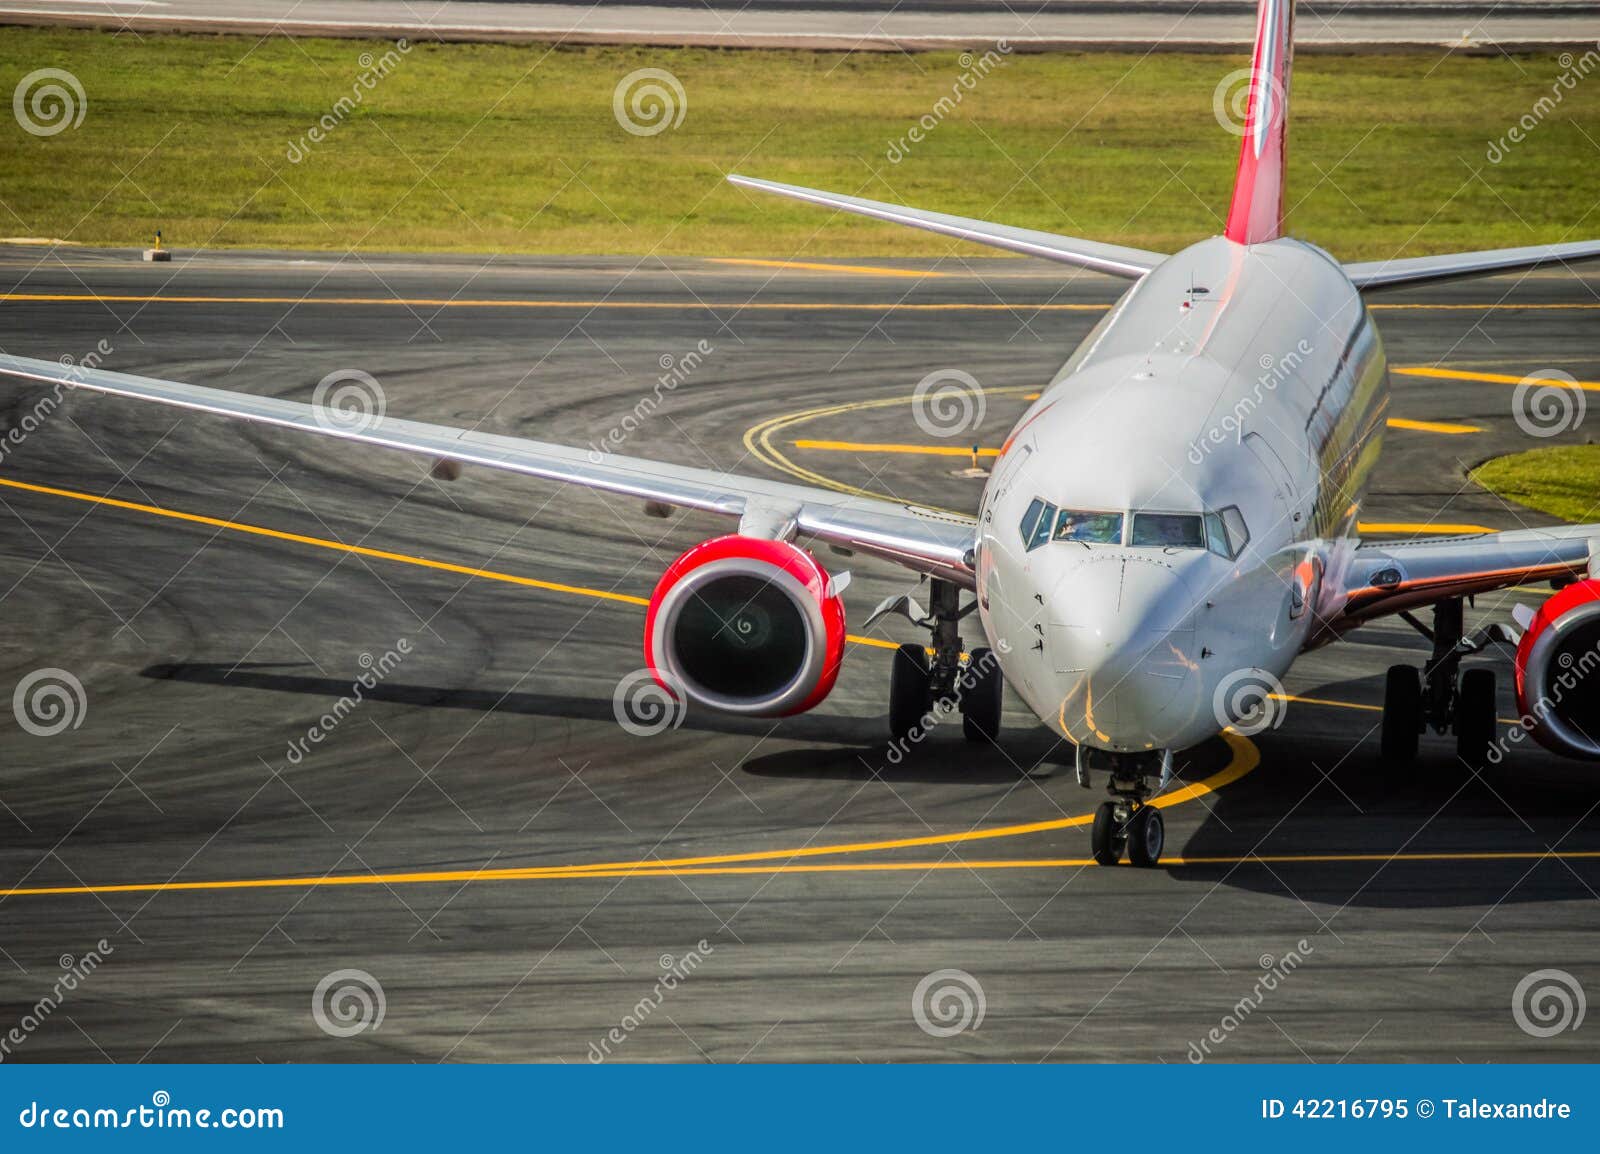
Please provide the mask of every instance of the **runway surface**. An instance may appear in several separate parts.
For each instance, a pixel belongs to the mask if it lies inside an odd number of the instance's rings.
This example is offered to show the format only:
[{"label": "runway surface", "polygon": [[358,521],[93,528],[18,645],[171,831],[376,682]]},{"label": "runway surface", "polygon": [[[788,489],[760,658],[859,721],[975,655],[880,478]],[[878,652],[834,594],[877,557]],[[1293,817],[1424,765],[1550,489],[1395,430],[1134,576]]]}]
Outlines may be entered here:
[{"label": "runway surface", "polygon": [[[0,460],[0,585],[6,637],[0,696],[42,668],[70,672],[85,694],[53,737],[0,726],[0,1030],[36,1018],[5,1060],[294,1061],[1186,1060],[1213,1028],[1215,1060],[1595,1060],[1595,1030],[1530,1037],[1512,1015],[1513,988],[1531,971],[1559,967],[1596,990],[1600,776],[1520,746],[1502,766],[1474,780],[1435,737],[1412,773],[1378,764],[1374,708],[1386,664],[1421,658],[1423,641],[1400,624],[1375,625],[1297,665],[1280,727],[1186,756],[1187,791],[1166,810],[1171,864],[1153,871],[1088,867],[1085,819],[1101,796],[1073,783],[1070,754],[1010,701],[1002,748],[976,751],[949,725],[896,765],[883,742],[888,643],[916,637],[888,626],[851,648],[838,689],[815,713],[772,724],[689,714],[679,729],[634,737],[615,722],[613,692],[640,665],[641,599],[677,552],[727,526],[700,514],[650,520],[633,503],[481,471],[441,484],[409,458],[74,394]],[[701,261],[386,259],[223,254],[154,267],[119,251],[0,249],[0,348],[49,359],[101,352],[104,367],[301,399],[338,369],[372,373],[392,414],[584,444],[619,426],[664,370],[704,343],[710,351],[626,441],[624,452],[779,476],[793,468],[842,484],[970,510],[980,486],[949,456],[796,447],[799,440],[932,446],[904,400],[927,372],[960,367],[989,390],[978,442],[993,445],[1121,286],[1022,261],[856,262],[858,272]],[[1531,442],[1513,420],[1511,381],[1540,370],[1600,381],[1600,274],[1489,281],[1385,297],[1378,315],[1392,362],[1470,377],[1397,376],[1395,416],[1480,432],[1391,431],[1366,517],[1376,523],[1542,523],[1466,484],[1465,466]],[[382,1024],[342,1038],[319,1027],[313,994],[367,972],[382,990]],[[957,1033],[918,1026],[916,993],[957,980],[984,1013]],[[876,600],[911,584],[890,566],[856,558],[847,602],[855,629]],[[38,1017],[38,1002],[103,939],[110,949],[93,974]],[[41,395],[6,385],[3,419],[16,428]],[[385,672],[354,709],[337,706],[369,665]],[[1509,595],[1481,600],[1468,625],[1508,613]],[[1292,973],[1262,994],[1258,980],[1293,956]]]},{"label": "runway surface", "polygon": [[[870,0],[777,0],[698,2],[561,4],[419,0],[242,0],[224,5],[212,0],[5,0],[0,3],[0,22],[100,27],[137,33],[167,30],[272,35],[408,37],[414,40],[539,41],[875,50],[929,49],[989,45],[1004,38],[1018,51],[1120,49],[1247,52],[1253,39],[1255,5],[1226,0],[1180,3],[1164,0],[1137,3],[1051,2],[1010,5],[997,0],[932,0],[906,5]],[[1351,52],[1387,47],[1438,47],[1456,51],[1495,52],[1595,45],[1595,5],[1587,0],[1393,0],[1389,2],[1304,4],[1297,30],[1297,50]]]}]

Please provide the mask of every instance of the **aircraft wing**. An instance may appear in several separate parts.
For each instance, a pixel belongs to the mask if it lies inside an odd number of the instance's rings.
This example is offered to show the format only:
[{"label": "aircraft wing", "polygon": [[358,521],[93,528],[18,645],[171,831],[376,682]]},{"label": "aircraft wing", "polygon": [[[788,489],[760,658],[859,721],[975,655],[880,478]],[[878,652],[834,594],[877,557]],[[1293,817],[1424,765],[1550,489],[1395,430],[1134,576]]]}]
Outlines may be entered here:
[{"label": "aircraft wing", "polygon": [[1139,279],[1166,259],[1164,255],[1145,250],[1014,227],[797,186],[729,174],[727,180],[738,186],[796,199],[842,211],[917,228],[976,243],[1132,279]]},{"label": "aircraft wing", "polygon": [[1510,271],[1531,270],[1550,265],[1562,265],[1600,258],[1600,239],[1580,242],[1457,253],[1382,261],[1344,264],[1344,271],[1358,289],[1365,291],[1387,288],[1400,288],[1441,281],[1491,275]]},{"label": "aircraft wing", "polygon": [[1593,553],[1600,553],[1600,523],[1498,532],[1442,539],[1364,543],[1358,547],[1346,583],[1342,616],[1335,623],[1343,627],[1451,598],[1554,579],[1586,576],[1590,571]]},{"label": "aircraft wing", "polygon": [[859,497],[824,489],[482,432],[382,416],[353,420],[325,407],[23,357],[0,355],[0,377],[69,389],[78,388],[389,448],[427,457],[519,473],[660,503],[738,518],[745,531],[760,535],[782,535],[791,520],[797,533],[831,545],[898,562],[915,571],[947,579],[971,589],[975,581],[968,555],[976,539],[976,520],[912,505]]}]

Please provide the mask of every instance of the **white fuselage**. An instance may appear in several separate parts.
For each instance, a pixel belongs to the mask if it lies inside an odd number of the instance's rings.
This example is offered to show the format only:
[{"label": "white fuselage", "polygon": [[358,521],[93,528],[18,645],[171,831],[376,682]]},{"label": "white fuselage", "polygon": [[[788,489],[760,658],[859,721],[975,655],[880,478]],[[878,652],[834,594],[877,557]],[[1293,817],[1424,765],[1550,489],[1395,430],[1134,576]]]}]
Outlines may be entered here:
[{"label": "white fuselage", "polygon": [[1009,684],[1046,723],[1076,744],[1119,752],[1186,748],[1229,723],[1230,687],[1249,674],[1279,677],[1306,646],[1327,639],[1322,590],[1341,588],[1366,480],[1379,449],[1389,397],[1382,343],[1360,296],[1335,260],[1314,247],[1287,238],[1247,247],[1216,237],[1164,261],[1109,311],[1014,428],[992,471],[981,505],[976,579],[981,619]]}]

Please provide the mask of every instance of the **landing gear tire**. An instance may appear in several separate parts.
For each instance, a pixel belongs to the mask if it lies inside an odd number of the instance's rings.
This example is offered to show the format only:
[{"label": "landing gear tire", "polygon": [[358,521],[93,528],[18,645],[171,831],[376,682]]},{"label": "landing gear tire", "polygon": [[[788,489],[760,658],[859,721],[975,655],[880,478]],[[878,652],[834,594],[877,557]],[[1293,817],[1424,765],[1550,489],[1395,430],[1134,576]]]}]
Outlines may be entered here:
[{"label": "landing gear tire", "polygon": [[1382,758],[1391,763],[1408,763],[1416,759],[1422,723],[1423,697],[1421,679],[1416,668],[1406,665],[1394,665],[1387,670],[1380,739]]},{"label": "landing gear tire", "polygon": [[889,702],[889,725],[891,740],[904,741],[920,726],[931,705],[931,687],[930,664],[925,648],[917,644],[905,644],[898,647],[891,663]]},{"label": "landing gear tire", "polygon": [[959,704],[963,714],[963,734],[968,742],[994,742],[999,738],[1002,706],[1003,677],[991,650],[987,648],[974,648],[971,653]]},{"label": "landing gear tire", "polygon": [[1454,724],[1458,756],[1473,771],[1482,770],[1488,763],[1489,753],[1496,736],[1497,724],[1495,716],[1496,680],[1493,670],[1472,667],[1462,673],[1458,689]]},{"label": "landing gear tire", "polygon": [[1117,865],[1121,859],[1125,836],[1117,819],[1115,802],[1105,801],[1096,809],[1091,834],[1091,843],[1094,860],[1102,866]]},{"label": "landing gear tire", "polygon": [[1136,810],[1129,821],[1127,833],[1128,862],[1136,867],[1149,868],[1158,864],[1164,845],[1164,822],[1160,810],[1152,806],[1145,805]]}]

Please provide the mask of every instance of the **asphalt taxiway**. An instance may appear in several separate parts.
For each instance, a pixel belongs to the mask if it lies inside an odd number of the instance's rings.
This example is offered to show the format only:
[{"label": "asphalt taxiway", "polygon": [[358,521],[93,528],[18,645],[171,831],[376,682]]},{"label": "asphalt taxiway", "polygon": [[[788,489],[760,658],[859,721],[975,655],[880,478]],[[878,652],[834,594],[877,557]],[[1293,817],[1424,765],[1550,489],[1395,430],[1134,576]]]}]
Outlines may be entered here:
[{"label": "asphalt taxiway", "polygon": [[[1086,817],[1100,797],[1073,783],[1070,754],[1011,701],[1000,748],[972,748],[951,725],[898,761],[882,738],[891,626],[854,642],[836,693],[811,715],[759,724],[688,713],[678,728],[636,737],[614,719],[616,686],[640,668],[641,601],[672,556],[726,526],[699,514],[649,519],[635,503],[478,470],[444,483],[410,459],[98,397],[70,395],[0,460],[1,697],[44,668],[76,678],[58,713],[0,727],[0,1032],[34,1017],[6,1060],[590,1061],[600,1045],[617,1060],[1188,1060],[1193,1042],[1228,1060],[1594,1060],[1593,1030],[1532,1037],[1511,1011],[1519,980],[1551,967],[1599,987],[1600,775],[1519,745],[1502,766],[1473,778],[1441,738],[1404,774],[1378,763],[1375,708],[1384,666],[1424,651],[1405,625],[1377,624],[1297,665],[1278,727],[1192,752],[1167,817],[1170,861],[1155,871],[1088,866]],[[370,373],[392,414],[586,445],[624,424],[669,366],[699,361],[626,436],[625,453],[831,483],[971,509],[979,489],[965,458],[902,450],[994,443],[1119,290],[1115,282],[1018,261],[851,262],[854,272],[751,262],[210,255],[154,267],[120,251],[0,249],[0,348],[302,400],[331,372]],[[1514,382],[1552,369],[1600,383],[1600,274],[1509,278],[1385,296],[1378,317],[1397,376],[1393,427],[1365,516],[1376,532],[1546,523],[1471,487],[1467,466],[1533,442],[1513,418]],[[952,367],[985,385],[984,423],[952,443],[919,430],[908,398],[920,378]],[[382,1024],[341,1038],[320,1026],[312,1001],[324,978],[358,969],[382,987]],[[908,578],[858,558],[847,603],[855,619]],[[956,982],[967,991],[967,1029],[913,1010],[917,995]],[[39,1017],[40,997],[103,939],[112,950],[92,976]],[[19,428],[41,394],[5,385],[0,417]],[[1501,616],[1526,592],[1481,599],[1469,622]],[[1293,972],[1262,995],[1258,979],[1294,955]],[[377,667],[354,710],[336,704]]]}]

